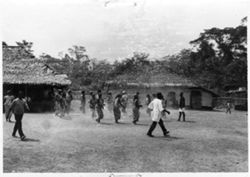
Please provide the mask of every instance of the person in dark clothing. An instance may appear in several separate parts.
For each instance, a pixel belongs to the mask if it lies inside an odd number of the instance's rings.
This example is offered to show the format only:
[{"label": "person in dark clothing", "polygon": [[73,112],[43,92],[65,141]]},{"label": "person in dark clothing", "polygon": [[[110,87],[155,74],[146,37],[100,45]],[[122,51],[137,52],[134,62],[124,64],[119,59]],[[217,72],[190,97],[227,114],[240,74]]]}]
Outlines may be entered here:
[{"label": "person in dark clothing", "polygon": [[121,103],[121,96],[122,98],[121,94],[118,94],[115,98],[113,106],[113,110],[115,121],[115,123],[118,123],[118,121],[121,117],[121,110],[120,109],[123,105]]},{"label": "person in dark clothing", "polygon": [[182,120],[181,119],[181,115],[183,117],[183,121],[185,121],[185,99],[183,95],[183,92],[180,93],[179,108],[179,116],[178,121]]},{"label": "person in dark clothing", "polygon": [[61,97],[60,104],[61,111],[59,112],[61,112],[60,117],[64,117],[66,112],[67,112],[67,107],[66,92],[65,91],[61,91],[60,93]]},{"label": "person in dark clothing", "polygon": [[97,100],[100,94],[101,95],[102,95],[102,91],[101,90],[97,90]]},{"label": "person in dark clothing", "polygon": [[[166,109],[167,105],[167,98],[166,100],[162,94],[161,96],[162,100],[161,98],[162,102],[163,109]],[[167,118],[166,113],[167,112],[162,112],[162,119],[166,119]]]},{"label": "person in dark clothing", "polygon": [[153,100],[149,105],[148,108],[152,111],[151,115],[152,121],[152,123],[147,133],[148,136],[151,137],[155,137],[152,134],[152,133],[155,128],[157,124],[158,122],[163,132],[163,135],[166,136],[169,134],[169,131],[166,129],[162,120],[162,113],[165,112],[169,114],[171,113],[167,110],[163,108],[162,103],[163,97],[161,93],[157,93],[157,95],[155,94],[153,94],[154,99]]},{"label": "person in dark clothing", "polygon": [[138,110],[143,106],[140,104],[139,93],[140,92],[137,92],[133,99],[133,124],[136,124],[139,120],[140,115],[140,111]]},{"label": "person in dark clothing", "polygon": [[3,101],[4,99],[4,104],[5,114],[6,120],[7,122],[11,122],[12,111],[10,111],[10,107],[14,99],[14,97],[11,92],[12,91],[7,91],[7,94],[4,96]]},{"label": "person in dark clothing", "polygon": [[90,95],[91,97],[89,101],[89,107],[91,111],[91,117],[94,119],[96,116],[95,110],[96,106],[96,101],[95,94],[92,92],[90,92]]},{"label": "person in dark clothing", "polygon": [[65,96],[66,104],[65,107],[66,105],[65,110],[68,115],[69,114],[71,107],[71,103],[73,99],[73,96],[71,90],[68,90],[66,93],[65,91],[66,97]]},{"label": "person in dark clothing", "polygon": [[55,112],[55,116],[59,116],[60,118],[61,114],[61,109],[62,111],[61,107],[61,103],[62,97],[58,90],[56,88],[54,91],[54,104],[55,108],[54,106]]},{"label": "person in dark clothing", "polygon": [[128,99],[128,95],[124,89],[121,94],[121,105],[122,103],[121,112],[123,114],[121,114],[123,118],[126,118],[127,117],[127,113]]},{"label": "person in dark clothing", "polygon": [[80,110],[83,112],[81,113],[85,113],[85,108],[86,102],[85,91],[82,91],[81,94],[81,105]]},{"label": "person in dark clothing", "polygon": [[11,105],[10,110],[12,110],[15,116],[15,120],[16,120],[12,135],[14,137],[16,137],[16,132],[18,131],[20,137],[22,141],[25,140],[25,136],[22,129],[22,120],[25,110],[25,108],[29,110],[29,105],[28,107],[27,103],[25,99],[23,99],[23,92],[19,91],[18,94],[18,98],[15,99]]},{"label": "person in dark clothing", "polygon": [[113,107],[112,103],[113,105],[113,97],[111,92],[108,92],[107,101],[106,100],[107,104],[107,108],[110,113],[112,113]]},{"label": "person in dark clothing", "polygon": [[151,101],[151,97],[148,93],[146,96],[146,107],[147,105],[146,113],[150,116],[151,111],[150,110],[148,107],[149,103],[150,104],[152,100]]},{"label": "person in dark clothing", "polygon": [[231,103],[228,101],[226,105],[226,113],[232,114],[231,113]]},{"label": "person in dark clothing", "polygon": [[96,109],[98,116],[99,117],[95,120],[99,123],[100,123],[100,120],[103,119],[104,115],[103,116],[104,101],[102,97],[102,94],[99,94],[97,99],[96,100]]}]

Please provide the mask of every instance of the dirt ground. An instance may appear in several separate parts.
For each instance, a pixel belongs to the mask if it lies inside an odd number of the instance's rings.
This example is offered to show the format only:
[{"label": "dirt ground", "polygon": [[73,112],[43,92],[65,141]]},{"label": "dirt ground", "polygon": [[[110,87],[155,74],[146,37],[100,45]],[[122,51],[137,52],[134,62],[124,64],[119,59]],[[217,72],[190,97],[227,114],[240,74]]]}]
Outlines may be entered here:
[{"label": "dirt ground", "polygon": [[105,117],[99,125],[90,117],[90,113],[82,114],[79,110],[79,102],[75,101],[72,106],[74,109],[68,118],[63,118],[54,117],[52,113],[38,114],[25,114],[23,121],[23,126],[24,132],[27,137],[27,141],[20,141],[20,139],[11,137],[11,135],[14,123],[3,123],[4,138],[3,147],[3,160],[4,172],[248,172],[248,143],[247,112],[233,111],[231,115],[225,113],[220,111],[186,111],[187,122],[177,122],[178,110],[170,110],[171,113],[164,122],[170,133],[170,137],[163,137],[159,125],[154,132],[155,138],[145,136],[151,122],[150,118],[146,115],[144,109],[141,110],[141,117],[138,125],[133,125],[131,117],[123,118],[120,124],[115,124],[113,115],[104,110]]}]

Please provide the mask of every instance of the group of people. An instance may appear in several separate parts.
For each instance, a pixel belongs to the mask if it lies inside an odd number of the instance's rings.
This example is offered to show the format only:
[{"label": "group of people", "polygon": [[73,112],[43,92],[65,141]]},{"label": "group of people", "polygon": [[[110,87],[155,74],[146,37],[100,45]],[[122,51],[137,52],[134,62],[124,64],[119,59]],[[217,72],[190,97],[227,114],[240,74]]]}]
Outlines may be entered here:
[{"label": "group of people", "polygon": [[[19,91],[16,99],[12,94],[9,90],[4,97],[4,104],[6,121],[11,121],[11,116],[13,112],[16,120],[12,135],[14,137],[16,137],[16,133],[18,130],[21,140],[25,140],[25,136],[22,130],[22,119],[25,109],[29,109],[26,99],[24,99],[23,91]],[[166,108],[166,101],[161,93],[156,93],[158,94],[153,94],[153,100],[150,95],[146,95],[146,104],[147,108],[146,110],[149,116],[151,116],[152,120],[153,121],[147,134],[148,136],[153,137],[152,133],[158,122],[163,131],[163,134],[166,135],[170,132],[165,128],[162,118],[167,115],[165,113],[171,114]],[[111,92],[108,92],[106,100],[107,108],[114,116],[115,123],[119,123],[119,120],[123,117],[124,119],[127,115],[127,109],[129,102],[128,94],[124,90],[122,92],[116,95],[114,99]],[[55,115],[61,117],[69,113],[71,106],[71,102],[73,99],[72,92],[69,90],[62,90],[54,89]],[[90,93],[89,107],[91,111],[91,116],[99,123],[104,117],[103,109],[105,105],[101,90],[98,90],[97,93],[91,92]],[[133,97],[132,103],[133,107],[132,108],[133,119],[132,123],[136,125],[139,120],[140,116],[140,109],[142,106],[140,99],[140,94],[138,91]],[[178,122],[183,116],[183,121],[185,121],[185,100],[182,92],[180,95],[179,110],[180,112]],[[85,112],[86,100],[85,91],[82,91],[81,100],[81,106],[80,108],[84,114]]]},{"label": "group of people", "polygon": [[[153,137],[152,132],[157,124],[158,122],[162,129],[165,136],[170,132],[165,128],[162,118],[166,117],[166,113],[169,114],[171,113],[166,109],[167,105],[167,101],[161,93],[156,93],[158,94],[153,94],[153,100],[149,94],[146,97],[146,104],[147,108],[146,111],[149,116],[151,116],[153,122],[147,134],[148,136]],[[115,123],[119,123],[119,121],[123,116],[123,118],[127,116],[127,109],[129,101],[127,91],[123,91],[116,95],[114,99],[111,92],[108,92],[106,100],[106,106],[109,112],[113,113],[114,117]],[[97,93],[91,92],[90,93],[89,107],[91,111],[91,117],[99,123],[103,119],[104,115],[103,110],[105,106],[104,99],[103,99],[101,90],[98,90]],[[140,93],[138,92],[133,96],[132,105],[132,114],[133,118],[132,123],[136,125],[139,120],[140,116],[140,109],[142,106],[140,99]],[[185,99],[182,92],[180,95],[179,108],[179,116],[178,121],[185,120]],[[81,106],[80,108],[84,114],[85,112],[86,100],[85,91],[82,91],[81,100]]]},{"label": "group of people", "polygon": [[[126,118],[128,114],[127,109],[129,102],[128,94],[124,91],[116,95],[114,99],[111,92],[108,92],[107,96],[106,101],[104,101],[101,90],[99,90],[95,93],[90,91],[89,107],[91,111],[91,117],[99,123],[104,117],[103,110],[106,102],[106,106],[109,112],[113,113],[114,117],[115,123],[119,123],[120,118]],[[20,136],[21,140],[25,140],[25,136],[22,129],[22,119],[25,109],[29,109],[27,102],[27,98],[24,98],[23,92],[19,91],[16,99],[11,92],[12,91],[7,91],[7,94],[3,97],[5,113],[5,117],[7,122],[11,122],[11,117],[14,113],[15,120],[15,124],[12,135],[15,138],[17,130]],[[148,136],[153,137],[152,133],[158,123],[163,131],[163,135],[166,136],[170,133],[165,127],[163,120],[166,116],[166,112],[168,115],[171,112],[166,109],[167,105],[167,101],[161,93],[152,94],[152,99],[149,93],[146,97],[146,112],[152,119],[152,123],[147,133]],[[55,115],[61,117],[62,117],[66,114],[69,114],[71,108],[71,104],[73,97],[71,90],[64,90],[54,89],[54,93]],[[142,106],[140,99],[140,93],[138,92],[133,96],[132,103],[132,116],[133,118],[132,123],[136,125],[139,120],[140,116],[140,109]],[[185,116],[185,99],[182,92],[180,93],[179,106],[179,114],[178,121],[186,121]],[[80,109],[84,114],[86,111],[86,98],[85,91],[81,91],[81,105]],[[227,102],[226,113],[231,113],[231,105]]]},{"label": "group of people", "polygon": [[71,90],[64,90],[58,89],[54,89],[54,97],[55,115],[59,117],[63,117],[66,115],[64,114],[69,114],[71,107],[71,103],[73,99],[73,96]]},{"label": "group of people", "polygon": [[[114,99],[111,92],[108,92],[106,102],[108,111],[114,114],[115,123],[119,123],[119,121],[123,116],[123,118],[127,117],[128,96],[126,92],[127,91],[122,91],[122,92],[116,95]],[[91,117],[97,121],[99,123],[104,116],[103,111],[105,105],[101,90],[98,90],[96,94],[94,92],[90,92],[89,109],[90,107],[91,113]],[[136,124],[139,120],[140,113],[139,110],[142,106],[140,103],[139,96],[139,92],[137,92],[133,99],[133,123]],[[85,113],[85,109],[86,101],[85,91],[82,91],[81,100],[81,105],[80,109],[81,109],[83,113]]]}]

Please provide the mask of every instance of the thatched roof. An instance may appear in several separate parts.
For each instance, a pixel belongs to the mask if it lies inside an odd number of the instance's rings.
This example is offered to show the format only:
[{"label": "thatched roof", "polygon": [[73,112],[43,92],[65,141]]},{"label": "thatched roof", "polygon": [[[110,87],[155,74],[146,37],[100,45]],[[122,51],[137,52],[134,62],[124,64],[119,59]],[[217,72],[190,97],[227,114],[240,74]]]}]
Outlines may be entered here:
[{"label": "thatched roof", "polygon": [[23,48],[19,46],[11,46],[4,44],[3,44],[2,48],[2,52],[3,60],[11,61],[18,60],[26,58],[26,59],[30,59],[31,57],[34,58],[35,56],[33,54],[29,53]]},{"label": "thatched roof", "polygon": [[186,78],[173,73],[161,74],[156,74],[142,73],[144,74],[136,75],[138,74],[121,75],[117,76],[114,80],[106,82],[108,83],[106,84],[113,85],[119,85],[136,86],[155,87],[175,86],[193,87],[197,87],[196,86],[193,82]]},{"label": "thatched roof", "polygon": [[52,70],[49,66],[41,62],[36,59],[28,59],[24,60],[18,60],[11,62],[3,62],[3,83],[6,84],[31,84],[36,85],[40,84],[51,85],[62,85],[66,86],[71,84],[71,82],[65,74],[58,74]]}]

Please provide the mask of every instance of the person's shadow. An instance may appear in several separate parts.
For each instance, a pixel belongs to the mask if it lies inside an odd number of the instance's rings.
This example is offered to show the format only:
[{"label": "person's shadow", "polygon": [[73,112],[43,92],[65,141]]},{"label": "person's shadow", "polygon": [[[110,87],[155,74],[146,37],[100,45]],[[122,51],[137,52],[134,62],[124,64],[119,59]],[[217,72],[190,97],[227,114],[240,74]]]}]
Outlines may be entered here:
[{"label": "person's shadow", "polygon": [[66,120],[72,120],[72,117],[68,115],[66,115],[62,117],[59,118]]},{"label": "person's shadow", "polygon": [[167,136],[155,136],[155,138],[159,139],[168,140],[166,141],[171,141],[175,140],[184,139],[181,137],[177,137],[169,135]]},{"label": "person's shadow", "polygon": [[100,124],[107,125],[113,125],[113,123],[101,122],[100,123]]},{"label": "person's shadow", "polygon": [[188,120],[186,121],[181,121],[185,123],[185,122],[188,123],[196,123],[196,121]]},{"label": "person's shadow", "polygon": [[27,142],[40,142],[40,140],[38,139],[28,138],[26,138],[22,141]]},{"label": "person's shadow", "polygon": [[151,124],[138,123],[135,125],[142,126],[149,126]]},{"label": "person's shadow", "polygon": [[119,121],[115,124],[124,125],[128,125],[132,123],[126,122],[119,122]]}]

